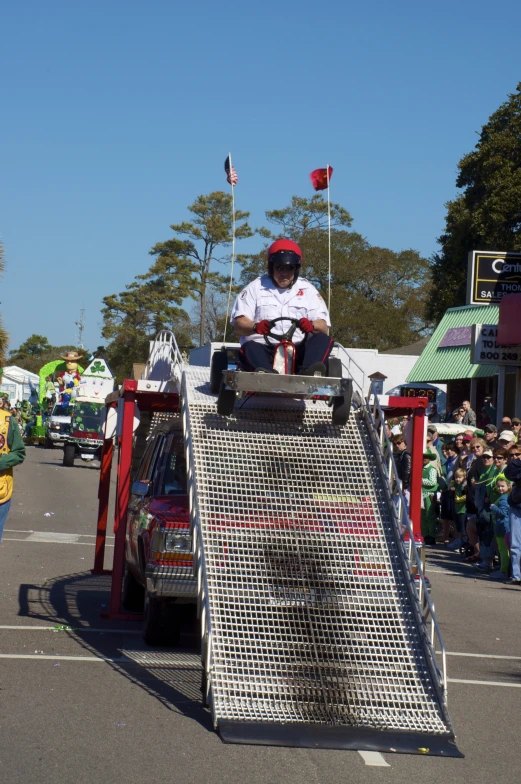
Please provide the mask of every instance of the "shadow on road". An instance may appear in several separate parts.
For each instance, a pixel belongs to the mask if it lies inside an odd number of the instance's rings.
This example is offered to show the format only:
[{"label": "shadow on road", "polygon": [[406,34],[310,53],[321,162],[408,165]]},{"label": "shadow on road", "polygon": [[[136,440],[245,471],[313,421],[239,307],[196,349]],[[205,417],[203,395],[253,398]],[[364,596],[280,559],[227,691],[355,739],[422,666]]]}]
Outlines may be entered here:
[{"label": "shadow on road", "polygon": [[479,578],[488,579],[488,576],[475,568],[472,564],[467,562],[459,553],[451,551],[442,545],[438,545],[434,547],[427,548],[427,563],[426,570],[428,574],[429,567],[434,567],[441,570],[447,570],[448,572],[455,573],[460,577],[475,579]]},{"label": "shadow on road", "polygon": [[[201,680],[202,672],[198,653],[199,637],[196,620],[184,628],[181,639],[184,647],[173,649],[148,647],[136,632],[141,630],[140,624],[118,623],[99,618],[108,606],[110,593],[110,576],[93,575],[88,572],[63,576],[46,582],[44,586],[21,584],[19,592],[19,609],[18,616],[41,620],[57,627],[55,632],[70,635],[88,654],[107,658],[107,664],[116,672],[162,703],[167,709],[183,714],[196,721],[208,730],[212,729],[210,713],[201,706]],[[110,633],[117,628],[119,640],[115,640],[116,635]],[[125,640],[125,647],[121,647],[118,643],[121,639]],[[90,629],[102,629],[103,633],[94,632]],[[118,632],[131,632],[128,637]],[[59,629],[65,625],[71,629]],[[113,661],[122,657],[124,661]]]}]

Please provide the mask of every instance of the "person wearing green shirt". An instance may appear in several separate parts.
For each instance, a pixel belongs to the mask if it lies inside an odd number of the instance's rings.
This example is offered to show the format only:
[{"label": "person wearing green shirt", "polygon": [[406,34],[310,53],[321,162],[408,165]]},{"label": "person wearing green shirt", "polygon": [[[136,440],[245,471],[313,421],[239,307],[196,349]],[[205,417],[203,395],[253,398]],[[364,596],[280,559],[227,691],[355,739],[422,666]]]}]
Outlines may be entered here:
[{"label": "person wearing green shirt", "polygon": [[492,571],[492,567],[494,555],[494,546],[493,542],[494,532],[494,523],[490,509],[490,494],[494,488],[498,471],[494,463],[493,453],[491,449],[485,449],[481,456],[483,468],[475,482],[474,489],[474,498],[477,511],[477,527],[479,538],[479,551],[481,559],[476,568],[480,571],[487,572]]},{"label": "person wearing green shirt", "polygon": [[438,489],[438,472],[433,462],[437,460],[437,455],[433,455],[430,451],[425,451],[423,455],[422,486],[421,532],[426,545],[435,545],[436,541],[435,537],[436,533],[435,494]]},{"label": "person wearing green shirt", "polygon": [[0,542],[2,537],[4,526],[9,512],[13,490],[13,466],[22,463],[26,455],[25,448],[16,419],[7,411],[1,409],[0,414]]}]

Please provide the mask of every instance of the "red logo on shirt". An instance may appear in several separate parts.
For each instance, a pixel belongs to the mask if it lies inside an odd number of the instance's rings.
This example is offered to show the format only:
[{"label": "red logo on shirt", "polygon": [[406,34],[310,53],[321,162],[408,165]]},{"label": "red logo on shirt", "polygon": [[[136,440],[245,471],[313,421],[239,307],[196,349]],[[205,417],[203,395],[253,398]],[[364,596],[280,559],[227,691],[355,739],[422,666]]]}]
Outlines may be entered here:
[{"label": "red logo on shirt", "polygon": [[304,296],[304,291],[303,289],[299,289],[296,295],[297,296]]}]

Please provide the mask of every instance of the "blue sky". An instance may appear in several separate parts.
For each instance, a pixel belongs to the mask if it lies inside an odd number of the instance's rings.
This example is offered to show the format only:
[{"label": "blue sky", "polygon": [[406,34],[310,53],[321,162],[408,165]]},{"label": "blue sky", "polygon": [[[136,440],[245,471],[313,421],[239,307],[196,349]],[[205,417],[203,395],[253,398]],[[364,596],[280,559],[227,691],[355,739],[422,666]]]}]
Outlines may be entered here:
[{"label": "blue sky", "polygon": [[[226,188],[222,162],[230,149],[241,181],[236,190],[237,207],[251,211],[251,225],[262,225],[265,210],[287,205],[293,194],[312,196],[309,170],[329,163],[335,167],[330,196],[352,212],[355,229],[371,242],[398,250],[411,247],[431,256],[444,224],[444,202],[454,197],[457,161],[477,143],[476,133],[520,81],[519,39],[521,4],[516,0],[421,3],[405,1],[356,3],[265,0],[261,3],[157,0],[91,0],[87,2],[23,0],[1,4],[0,232],[5,248],[7,270],[0,284],[0,309],[14,348],[33,332],[44,334],[55,344],[74,342],[80,307],[86,310],[85,344],[94,349],[101,341],[101,297],[120,291],[151,264],[150,246],[171,236],[169,225],[187,218],[186,207],[200,194]],[[260,237],[242,244],[243,251],[261,248]]]}]

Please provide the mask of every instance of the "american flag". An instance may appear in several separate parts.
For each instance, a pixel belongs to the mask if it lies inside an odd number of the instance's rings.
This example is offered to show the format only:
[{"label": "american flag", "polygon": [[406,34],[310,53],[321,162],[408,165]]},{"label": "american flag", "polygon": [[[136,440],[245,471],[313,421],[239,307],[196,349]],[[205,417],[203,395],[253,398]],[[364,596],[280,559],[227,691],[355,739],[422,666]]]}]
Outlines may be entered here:
[{"label": "american flag", "polygon": [[231,164],[230,156],[229,154],[225,160],[224,167],[227,177],[226,176],[227,181],[230,185],[235,186],[238,181],[238,177],[235,168]]}]

